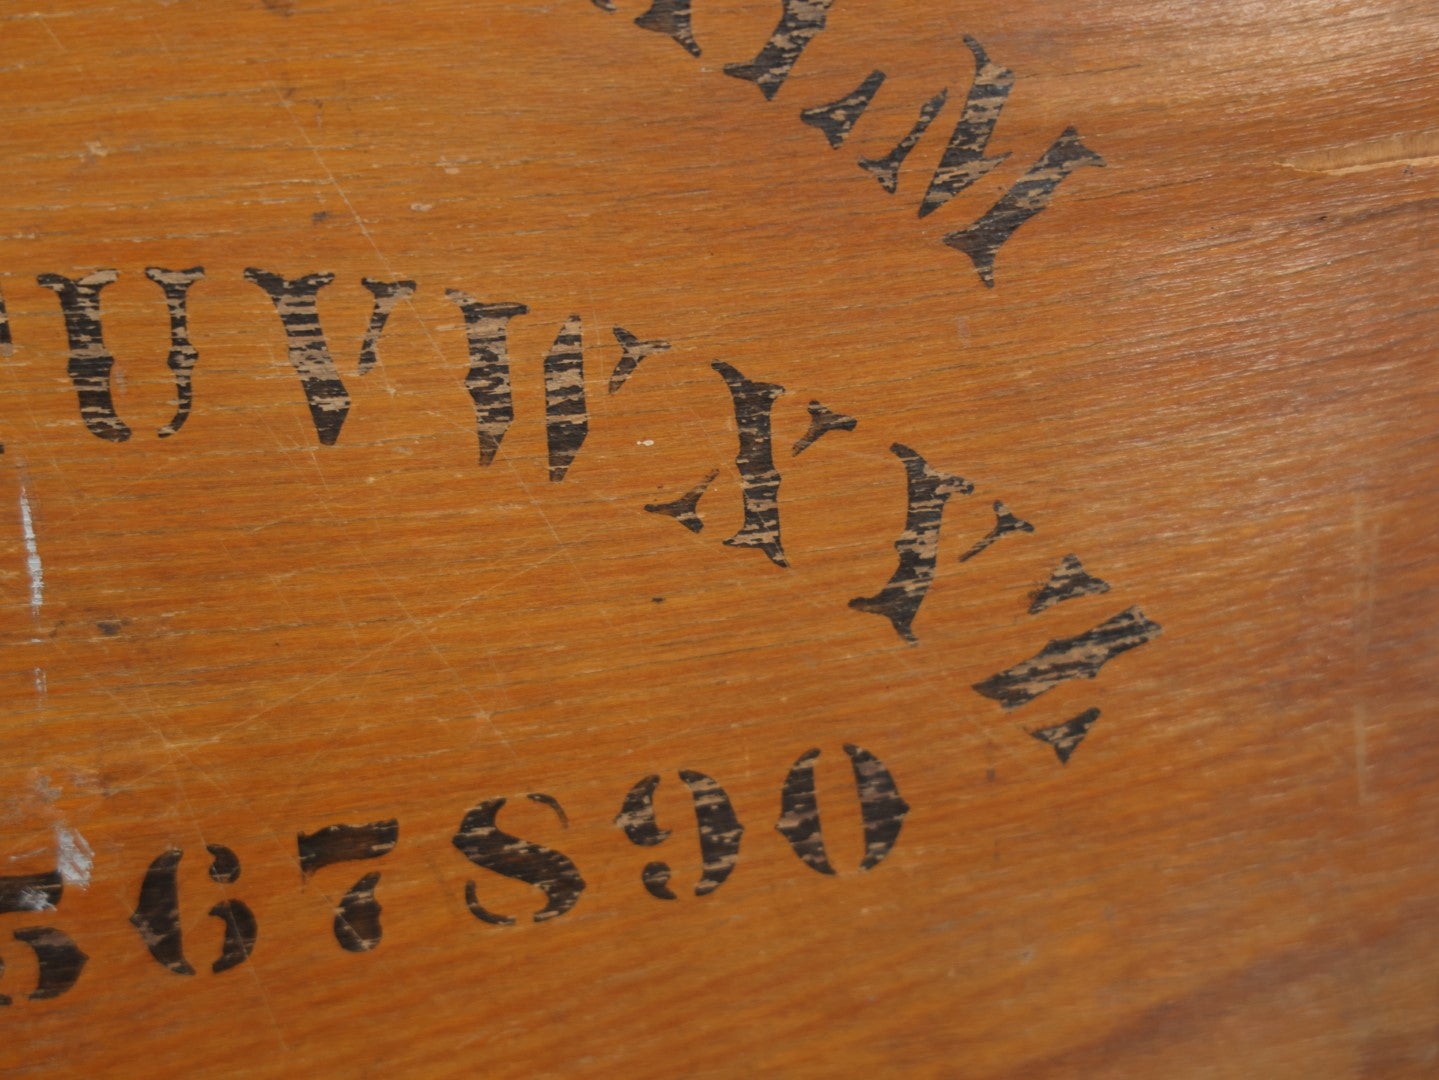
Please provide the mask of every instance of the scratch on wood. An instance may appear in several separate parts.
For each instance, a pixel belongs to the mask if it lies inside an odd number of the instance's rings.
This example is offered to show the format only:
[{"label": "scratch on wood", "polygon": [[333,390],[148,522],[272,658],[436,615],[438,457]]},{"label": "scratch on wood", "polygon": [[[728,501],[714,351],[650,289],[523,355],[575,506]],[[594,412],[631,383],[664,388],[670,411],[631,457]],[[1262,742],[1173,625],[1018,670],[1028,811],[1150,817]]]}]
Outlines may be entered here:
[{"label": "scratch on wood", "polygon": [[43,566],[38,550],[38,546],[31,507],[26,487],[22,482],[19,495],[22,529],[26,554],[26,565],[30,588],[30,606],[32,618],[38,620],[44,599],[44,587]]},{"label": "scratch on wood", "polygon": [[1342,146],[1300,153],[1279,164],[1299,171],[1333,175],[1342,175],[1394,166],[1439,165],[1439,128],[1425,131],[1392,135]]}]

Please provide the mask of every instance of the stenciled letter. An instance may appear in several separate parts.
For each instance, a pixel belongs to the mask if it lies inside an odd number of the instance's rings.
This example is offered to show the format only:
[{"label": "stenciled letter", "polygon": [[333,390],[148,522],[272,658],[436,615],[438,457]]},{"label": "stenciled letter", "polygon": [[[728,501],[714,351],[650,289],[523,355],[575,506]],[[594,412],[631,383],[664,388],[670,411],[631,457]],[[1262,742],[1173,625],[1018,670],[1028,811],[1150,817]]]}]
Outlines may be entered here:
[{"label": "stenciled letter", "polygon": [[933,581],[938,553],[938,538],[944,506],[952,495],[972,493],[974,485],[961,477],[934,471],[922,456],[903,444],[895,443],[890,448],[904,463],[907,477],[907,507],[905,528],[893,544],[899,557],[898,567],[882,590],[876,596],[855,598],[848,603],[851,608],[885,616],[899,635],[912,644],[917,640],[912,630],[912,623]]},{"label": "stenciled letter", "polygon": [[[867,871],[878,865],[893,848],[910,807],[900,795],[892,776],[882,761],[864,749],[852,744],[844,744],[844,750],[850,759],[861,810],[866,850],[858,868]],[[813,870],[826,875],[835,874],[825,847],[812,770],[822,751],[816,748],[801,755],[789,772],[781,792],[781,812],[775,828],[789,843],[796,856]]]},{"label": "stenciled letter", "polygon": [[464,317],[471,366],[465,380],[465,385],[474,403],[480,466],[489,466],[493,462],[500,445],[514,418],[509,365],[507,354],[507,326],[512,317],[528,314],[528,306],[518,303],[482,303],[457,290],[446,290],[446,298],[459,306]]},{"label": "stenciled letter", "polygon": [[[29,947],[35,954],[39,970],[37,986],[28,996],[31,1001],[55,998],[69,990],[79,979],[88,957],[67,934],[51,927],[26,927],[14,931],[12,936]],[[63,896],[64,881],[58,870],[45,873],[0,876],[0,913],[36,913],[56,910]],[[0,1006],[8,1006],[13,1002],[9,995],[0,994]]]},{"label": "stenciled letter", "polygon": [[1013,83],[1013,72],[991,62],[979,42],[968,36],[963,40],[975,57],[975,74],[962,115],[956,125],[917,214],[922,218],[933,212],[954,196],[976,182],[1007,158],[1008,152],[992,158],[985,157],[985,150]]},{"label": "stenciled letter", "polygon": [[[711,777],[693,770],[681,770],[679,776],[688,788],[694,805],[703,870],[693,892],[699,898],[717,890],[732,872],[736,863],[744,830],[724,789]],[[649,847],[656,846],[668,839],[672,832],[658,827],[654,815],[653,795],[661,781],[657,774],[639,780],[626,796],[615,821],[633,845]],[[674,900],[677,896],[668,886],[672,870],[664,861],[652,861],[642,869],[641,880],[647,891],[657,899]]]},{"label": "stenciled letter", "polygon": [[[302,879],[307,880],[317,871],[331,864],[382,857],[394,849],[398,839],[398,820],[390,819],[361,825],[335,824],[308,834],[297,833],[297,846]],[[348,889],[334,912],[333,929],[335,938],[342,948],[351,952],[366,952],[375,948],[383,938],[380,917],[382,908],[375,896],[375,889],[381,876],[378,871],[363,876]]]},{"label": "stenciled letter", "polygon": [[363,375],[373,368],[378,359],[377,351],[378,343],[391,312],[397,303],[410,297],[416,289],[416,282],[409,280],[386,282],[363,277],[360,282],[374,297],[369,325],[361,349],[357,369],[358,374]]},{"label": "stenciled letter", "polygon": [[946,235],[942,243],[968,255],[985,286],[994,287],[994,262],[999,249],[1019,227],[1049,204],[1057,187],[1074,169],[1085,166],[1105,166],[1104,159],[1083,145],[1076,130],[1071,127],[1064,132],[1018,182],[979,220],[966,228]]},{"label": "stenciled letter", "polygon": [[691,29],[690,0],[652,0],[650,9],[634,19],[634,24],[644,29],[665,34],[670,37],[694,57],[701,56],[701,48],[695,40]]},{"label": "stenciled letter", "polygon": [[244,272],[245,279],[255,283],[269,295],[286,332],[289,359],[299,377],[319,440],[322,445],[335,445],[350,407],[350,399],[331,356],[318,313],[317,291],[333,282],[335,274],[317,273],[290,280],[276,273],[249,267]]},{"label": "stenciled letter", "polygon": [[76,280],[52,272],[37,276],[38,284],[57,292],[65,323],[70,353],[67,371],[77,394],[80,414],[89,431],[98,438],[117,443],[127,441],[131,434],[130,428],[117,416],[112,397],[111,378],[114,358],[104,343],[100,310],[99,291],[118,279],[118,272],[107,268]]},{"label": "stenciled letter", "polygon": [[1139,647],[1160,635],[1162,628],[1144,616],[1138,607],[1131,607],[1090,630],[1073,638],[1052,640],[1035,656],[993,676],[973,687],[979,694],[999,701],[1006,710],[1023,706],[1064,681],[1077,678],[1095,678],[1106,663],[1121,653]]},{"label": "stenciled letter", "polygon": [[571,315],[561,330],[543,365],[546,406],[546,431],[550,482],[561,482],[588,435],[588,419],[583,360],[582,326],[579,315]]},{"label": "stenciled letter", "polygon": [[157,267],[146,267],[146,276],[160,286],[164,293],[170,322],[171,344],[167,362],[173,374],[176,390],[176,411],[170,422],[158,430],[158,436],[164,438],[173,435],[182,427],[190,414],[192,403],[192,373],[199,356],[188,335],[187,300],[190,286],[204,277],[204,268],[197,266],[189,269],[175,271]]},{"label": "stenciled letter", "polygon": [[711,366],[725,381],[732,396],[739,441],[736,464],[740,473],[744,511],[742,528],[723,543],[736,547],[759,547],[776,565],[788,567],[781,542],[778,494],[781,477],[773,462],[771,424],[771,414],[774,402],[785,393],[785,387],[775,384],[751,381],[732,366],[722,361],[714,361]]},{"label": "stenciled letter", "polygon": [[834,0],[782,0],[783,12],[776,29],[754,60],[748,63],[725,64],[724,74],[754,82],[767,100],[772,99],[787,77],[794,64],[811,39],[825,28],[826,16]]},{"label": "stenciled letter", "polygon": [[[541,890],[547,898],[546,906],[532,915],[533,921],[540,922],[563,915],[575,905],[587,885],[570,857],[553,849],[518,838],[499,830],[496,824],[497,815],[507,802],[507,798],[485,800],[466,814],[452,843],[471,863],[509,878],[527,883]],[[474,881],[466,881],[465,893],[467,905],[477,919],[493,925],[513,925],[514,917],[491,912],[479,903]],[[532,801],[550,807],[566,828],[568,823],[562,808],[552,796],[537,793],[526,796]]]},{"label": "stenciled letter", "polygon": [[[182,849],[170,848],[152,861],[143,879],[135,911],[130,919],[153,958],[173,973],[180,975],[194,975],[195,971],[183,955],[178,888],[178,867],[183,855]],[[252,953],[258,934],[256,919],[244,901],[227,899],[213,906],[207,914],[224,922],[225,933],[220,955],[212,964],[212,972],[217,974],[243,963]],[[209,872],[211,879],[220,884],[229,884],[240,876],[239,861],[231,850],[221,845],[206,844],[213,861]]]}]

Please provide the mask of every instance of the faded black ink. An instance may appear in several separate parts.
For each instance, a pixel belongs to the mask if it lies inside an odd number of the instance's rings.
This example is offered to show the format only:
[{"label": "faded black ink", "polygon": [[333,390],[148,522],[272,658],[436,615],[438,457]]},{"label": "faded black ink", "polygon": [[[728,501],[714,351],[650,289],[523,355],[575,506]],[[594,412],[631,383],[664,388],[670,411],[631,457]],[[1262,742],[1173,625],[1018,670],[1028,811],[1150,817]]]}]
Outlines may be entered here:
[{"label": "faded black ink", "polygon": [[621,359],[617,363],[610,377],[608,385],[608,394],[614,394],[620,389],[646,357],[672,348],[668,341],[656,339],[650,340],[641,340],[627,330],[619,326],[614,326],[611,331],[622,349]]},{"label": "faded black ink", "polygon": [[549,476],[551,482],[561,482],[588,435],[587,401],[584,380],[582,329],[580,315],[571,315],[560,332],[544,362],[544,375]]},{"label": "faded black ink", "polygon": [[208,914],[223,921],[225,930],[220,956],[212,963],[212,972],[218,974],[245,962],[252,954],[258,935],[257,921],[248,906],[242,900],[230,899],[221,902],[212,907]]},{"label": "faded black ink", "polygon": [[852,129],[867,108],[886,77],[883,71],[875,69],[854,90],[833,102],[803,110],[800,114],[801,121],[820,130],[824,135],[831,148],[837,149],[842,145]]},{"label": "faded black ink", "polygon": [[671,836],[670,830],[660,828],[656,822],[653,803],[654,793],[661,781],[661,776],[654,774],[637,781],[626,795],[621,810],[615,819],[615,824],[622,829],[631,843],[640,846],[657,846]]},{"label": "faded black ink", "polygon": [[820,748],[812,748],[798,758],[787,775],[781,790],[781,813],[774,827],[787,841],[798,858],[813,870],[832,876],[835,872],[829,861],[823,838],[814,778],[814,764],[821,754]]},{"label": "faded black ink", "polygon": [[114,358],[104,343],[100,309],[99,291],[119,278],[116,270],[106,269],[76,280],[52,272],[37,276],[37,283],[58,293],[69,344],[67,373],[76,391],[81,417],[89,431],[98,438],[117,443],[127,441],[131,433],[129,428],[117,415],[113,401],[111,380]]},{"label": "faded black ink", "polygon": [[674,900],[678,899],[677,895],[670,889],[668,884],[671,876],[670,866],[662,861],[654,861],[646,864],[641,873],[641,880],[643,885],[648,893],[658,899],[665,900]]},{"label": "faded black ink", "polygon": [[991,62],[978,41],[967,35],[963,39],[975,58],[975,74],[963,111],[919,208],[918,215],[923,218],[983,177],[1008,157],[1008,152],[995,157],[985,157],[985,151],[1014,81],[1013,72]]},{"label": "faded black ink", "polygon": [[[693,893],[703,897],[714,891],[728,878],[737,861],[743,829],[723,788],[709,776],[692,770],[681,770],[679,776],[689,789],[695,811],[703,869]],[[670,837],[671,832],[658,826],[654,815],[653,794],[661,781],[659,775],[651,775],[637,782],[626,796],[615,822],[636,846],[656,846]],[[650,861],[642,870],[641,879],[647,891],[658,899],[672,900],[676,898],[669,886],[671,869],[664,861]]]},{"label": "faded black ink", "polygon": [[[452,843],[475,865],[536,887],[546,895],[546,906],[532,915],[533,921],[540,922],[562,915],[575,905],[586,885],[574,863],[565,855],[550,848],[521,839],[501,831],[496,824],[497,815],[507,801],[504,797],[484,801],[466,814]],[[491,912],[479,903],[474,882],[469,881],[465,891],[467,906],[476,918],[493,925],[512,925],[514,917]],[[540,800],[554,809],[558,804],[550,799]]]},{"label": "faded black ink", "polygon": [[871,870],[889,854],[897,840],[905,817],[911,808],[900,795],[893,777],[884,763],[866,750],[851,743],[843,747],[850,760],[861,809],[866,850],[860,864],[860,870]]},{"label": "faded black ink", "polygon": [[146,276],[160,286],[165,296],[170,326],[171,343],[167,363],[173,375],[176,391],[176,411],[171,420],[157,431],[160,438],[166,438],[178,432],[188,418],[192,405],[192,374],[198,359],[198,353],[188,337],[187,301],[190,286],[204,277],[204,267],[198,266],[183,270],[171,270],[149,266],[145,271]]},{"label": "faded black ink", "polygon": [[245,279],[254,283],[269,295],[286,333],[289,359],[299,378],[319,440],[322,445],[335,445],[350,407],[350,398],[331,356],[318,313],[317,292],[335,279],[332,273],[309,274],[292,280],[276,273],[252,267],[244,271]]},{"label": "faded black ink", "polygon": [[718,470],[713,470],[705,479],[678,498],[669,502],[645,504],[644,511],[671,517],[689,531],[697,533],[703,530],[704,524],[697,512],[698,503],[708,487],[718,475]]},{"label": "faded black ink", "polygon": [[942,243],[968,255],[985,286],[994,288],[994,261],[999,249],[1019,227],[1047,207],[1060,183],[1077,168],[1085,166],[1105,166],[1104,158],[1083,145],[1075,128],[1067,129],[1015,185],[974,224],[945,236]]},{"label": "faded black ink", "polygon": [[667,35],[694,57],[701,56],[701,50],[692,33],[690,8],[692,0],[652,0],[650,9],[634,19],[634,24],[642,28]]},{"label": "faded black ink", "polygon": [[1108,582],[1087,573],[1078,557],[1072,553],[1065,556],[1045,584],[1030,595],[1031,603],[1028,609],[1028,614],[1035,615],[1058,603],[1083,596],[1107,593],[1111,587]]},{"label": "faded black ink", "polygon": [[393,850],[398,841],[398,822],[395,818],[361,825],[339,824],[328,826],[309,834],[297,833],[297,846],[299,864],[303,879],[307,879],[320,869],[340,862],[362,860],[384,856]]},{"label": "faded black ink", "polygon": [[679,775],[690,791],[695,809],[703,868],[701,879],[695,886],[695,896],[704,896],[718,888],[730,875],[737,861],[743,829],[724,790],[715,780],[697,771],[681,770]]},{"label": "faded black ink", "polygon": [[409,280],[387,282],[362,277],[361,284],[372,294],[373,304],[369,324],[361,347],[357,369],[359,376],[368,373],[378,361],[378,343],[392,311],[398,303],[409,298],[416,290],[416,282]]},{"label": "faded black ink", "polygon": [[6,305],[2,292],[0,292],[0,358],[9,358],[13,352],[12,333]]},{"label": "faded black ink", "polygon": [[[667,840],[672,834],[671,830],[660,828],[655,817],[653,796],[661,781],[659,774],[652,774],[637,781],[626,795],[621,808],[615,819],[615,824],[623,830],[628,840],[636,846],[649,847],[657,846]],[[649,894],[660,900],[674,900],[678,898],[669,886],[672,870],[666,862],[657,860],[646,863],[641,872],[641,882]]]},{"label": "faded black ink", "polygon": [[[195,970],[184,956],[178,897],[178,867],[183,855],[182,849],[170,848],[153,860],[144,875],[135,911],[130,919],[152,957],[174,974],[194,976]],[[225,923],[225,934],[220,956],[212,965],[212,971],[217,974],[244,962],[253,950],[258,933],[256,919],[242,900],[229,899],[210,908],[209,914]],[[206,845],[214,860],[210,868],[211,879],[223,883],[237,879],[240,872],[239,861],[229,849],[219,845]]]},{"label": "faded black ink", "polygon": [[1051,640],[1038,655],[994,675],[973,687],[980,694],[998,701],[1007,709],[1023,706],[1062,682],[1077,678],[1096,678],[1103,665],[1121,653],[1138,647],[1158,637],[1163,628],[1145,617],[1137,607],[1131,607],[1085,633],[1072,638]]},{"label": "faded black ink", "polygon": [[782,0],[783,8],[781,19],[767,42],[752,62],[725,64],[725,74],[756,83],[767,101],[773,98],[810,40],[825,28],[826,16],[834,0]]},{"label": "faded black ink", "polygon": [[1031,731],[1031,736],[1052,747],[1061,764],[1066,764],[1073,752],[1084,739],[1100,713],[1099,708],[1091,708],[1061,724]]},{"label": "faded black ink", "polygon": [[732,396],[739,442],[736,464],[740,474],[744,507],[744,520],[740,531],[723,542],[731,547],[759,547],[776,565],[788,567],[781,542],[778,494],[781,477],[773,462],[771,416],[774,403],[785,391],[781,385],[749,380],[732,366],[722,361],[714,361],[711,366],[724,380]]},{"label": "faded black ink", "polygon": [[912,630],[912,623],[934,579],[943,509],[951,495],[972,493],[974,484],[958,476],[939,472],[931,468],[923,457],[903,444],[894,443],[890,450],[903,461],[907,477],[907,506],[905,527],[893,544],[900,559],[895,571],[881,591],[874,596],[851,599],[850,608],[885,616],[898,634],[912,645],[917,640]]},{"label": "faded black ink", "polygon": [[[844,749],[850,760],[863,821],[865,852],[860,864],[860,870],[870,870],[883,860],[893,848],[910,807],[900,795],[892,776],[884,764],[867,751],[852,744],[845,744]],[[835,874],[825,847],[813,775],[814,764],[822,752],[816,748],[801,755],[789,772],[781,791],[781,811],[775,827],[802,862],[817,872],[828,875]]]},{"label": "faded black ink", "polygon": [[555,813],[561,824],[562,828],[569,828],[568,816],[560,802],[554,797],[545,793],[531,793],[526,796],[530,801],[549,807]]},{"label": "faded black ink", "polygon": [[978,541],[958,559],[964,563],[981,553],[997,540],[1006,535],[1018,532],[1034,533],[1034,525],[1015,516],[1002,501],[997,500],[992,504],[996,517],[996,524],[989,533]]},{"label": "faded black ink", "polygon": [[947,89],[943,89],[921,107],[918,117],[911,129],[883,158],[861,158],[858,163],[859,167],[872,175],[887,192],[894,194],[897,189],[899,171],[904,161],[943,107],[947,99]]},{"label": "faded black ink", "polygon": [[[302,880],[306,880],[323,867],[342,862],[365,860],[381,857],[391,852],[397,844],[399,826],[396,818],[358,825],[335,824],[309,834],[297,833],[297,848]],[[333,925],[334,936],[343,949],[353,952],[367,952],[378,946],[382,938],[381,907],[374,893],[381,873],[372,872],[365,875],[348,889],[336,908]]]},{"label": "faded black ink", "polygon": [[212,862],[208,872],[211,879],[220,884],[230,884],[238,880],[241,870],[239,859],[231,849],[223,845],[213,844],[206,844],[206,850],[212,857]]},{"label": "faded black ink", "polygon": [[348,889],[337,907],[333,923],[334,936],[343,949],[352,952],[366,952],[375,948],[382,940],[383,932],[380,918],[382,907],[374,893],[381,876],[379,872],[372,872],[365,875]]},{"label": "faded black ink", "polygon": [[63,879],[57,870],[38,874],[0,875],[0,914],[10,913],[55,911],[63,895]]},{"label": "faded black ink", "polygon": [[511,318],[528,314],[528,306],[518,303],[482,303],[457,290],[446,290],[446,297],[459,306],[465,319],[470,365],[465,384],[474,404],[479,451],[479,465],[491,465],[514,418],[510,370],[507,352],[507,327]]},{"label": "faded black ink", "polygon": [[834,412],[815,399],[808,406],[810,425],[806,432],[793,446],[793,456],[797,456],[825,434],[832,431],[854,431],[858,423],[856,417]]},{"label": "faded black ink", "polygon": [[[72,988],[80,977],[88,957],[66,933],[50,927],[33,927],[13,931],[13,937],[31,948],[36,957],[39,970],[37,988],[28,995],[30,1001],[56,998]],[[9,1004],[8,996],[4,1003]]]},{"label": "faded black ink", "polygon": [[136,908],[130,919],[153,958],[173,973],[181,975],[194,975],[195,971],[183,955],[179,910],[177,871],[183,852],[177,848],[170,848],[152,861],[143,878]]},{"label": "faded black ink", "polygon": [[[52,927],[27,927],[12,932],[14,938],[30,947],[35,954],[39,970],[37,988],[28,995],[29,1000],[43,1000],[57,997],[71,988],[78,979],[88,958],[68,935]],[[0,876],[0,913],[54,912],[63,898],[64,881],[58,870],[44,873]],[[13,1002],[9,995],[0,994],[0,1006],[9,1006]],[[5,969],[0,962],[0,974]]]}]

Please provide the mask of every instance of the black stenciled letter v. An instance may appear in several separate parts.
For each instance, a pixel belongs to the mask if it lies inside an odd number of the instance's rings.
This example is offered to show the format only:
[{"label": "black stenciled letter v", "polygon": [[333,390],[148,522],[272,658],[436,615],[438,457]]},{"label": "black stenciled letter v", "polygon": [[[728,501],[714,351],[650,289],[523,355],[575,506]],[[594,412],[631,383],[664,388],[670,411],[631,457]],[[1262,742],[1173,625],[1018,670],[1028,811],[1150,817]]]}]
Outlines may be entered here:
[{"label": "black stenciled letter v", "polygon": [[317,273],[290,280],[277,273],[249,267],[244,272],[245,278],[257,285],[269,295],[287,335],[289,359],[299,377],[320,444],[335,445],[350,407],[350,399],[329,351],[317,309],[317,292],[335,279],[333,273]]}]

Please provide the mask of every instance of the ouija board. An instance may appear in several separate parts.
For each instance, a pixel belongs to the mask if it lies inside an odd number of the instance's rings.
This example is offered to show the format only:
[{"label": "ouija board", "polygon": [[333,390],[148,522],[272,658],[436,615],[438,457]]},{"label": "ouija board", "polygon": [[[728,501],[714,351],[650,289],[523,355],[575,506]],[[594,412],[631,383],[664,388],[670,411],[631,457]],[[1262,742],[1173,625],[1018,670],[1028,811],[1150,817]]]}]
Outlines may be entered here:
[{"label": "ouija board", "polygon": [[0,1064],[17,1075],[1424,1077],[1439,1069],[1435,737],[1439,127],[1433,4],[1069,5],[846,0],[579,0],[530,6],[450,0],[40,0],[2,13],[5,182],[0,198],[0,607],[5,749],[0,770]]}]

